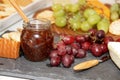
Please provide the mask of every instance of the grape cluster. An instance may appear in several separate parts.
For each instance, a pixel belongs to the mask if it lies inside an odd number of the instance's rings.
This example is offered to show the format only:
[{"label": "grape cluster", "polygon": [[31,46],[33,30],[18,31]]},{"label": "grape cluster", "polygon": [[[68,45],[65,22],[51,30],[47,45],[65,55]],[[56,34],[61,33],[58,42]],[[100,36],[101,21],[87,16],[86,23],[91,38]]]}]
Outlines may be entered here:
[{"label": "grape cluster", "polygon": [[109,41],[114,41],[112,37],[110,36],[105,36],[105,32],[102,30],[91,29],[87,32],[89,32],[89,34],[79,35],[74,36],[72,35],[61,35],[60,37],[60,41],[57,42],[59,43],[56,43],[53,50],[51,51],[50,56],[50,62],[51,66],[58,66],[62,63],[63,66],[68,68],[69,67],[71,66],[74,61],[75,58],[82,58],[86,57],[87,53],[87,51],[90,51],[91,52],[93,56],[98,57],[100,57],[101,56],[107,52],[108,52],[108,50],[107,45]]},{"label": "grape cluster", "polygon": [[111,17],[111,21],[115,21],[115,20],[119,19],[120,15],[120,4],[119,3],[115,3],[110,7]]},{"label": "grape cluster", "polygon": [[74,4],[67,4],[63,6],[62,4],[54,4],[52,5],[52,9],[54,13],[53,16],[54,14],[55,21],[55,25],[59,27],[64,27],[66,26],[74,31],[80,30],[85,32],[89,30],[89,29],[96,28],[99,30],[104,30],[106,34],[108,31],[108,30],[110,23],[108,19],[100,15],[91,7],[86,4],[86,0],[78,0],[78,2]]}]

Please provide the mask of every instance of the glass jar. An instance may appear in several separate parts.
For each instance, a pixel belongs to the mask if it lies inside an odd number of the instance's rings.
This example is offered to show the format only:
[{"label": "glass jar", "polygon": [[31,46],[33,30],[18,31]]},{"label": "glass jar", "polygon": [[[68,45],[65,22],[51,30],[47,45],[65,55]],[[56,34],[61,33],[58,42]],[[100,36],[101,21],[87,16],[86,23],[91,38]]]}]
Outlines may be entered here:
[{"label": "glass jar", "polygon": [[51,48],[52,48],[53,38],[52,31],[51,33],[50,26],[51,26],[50,21],[49,21],[45,19],[39,19],[41,20],[34,19],[30,19],[29,23],[25,23],[23,24],[23,28],[24,28],[21,35],[21,45],[24,55],[27,60],[34,61],[41,61],[47,59],[49,55]]}]

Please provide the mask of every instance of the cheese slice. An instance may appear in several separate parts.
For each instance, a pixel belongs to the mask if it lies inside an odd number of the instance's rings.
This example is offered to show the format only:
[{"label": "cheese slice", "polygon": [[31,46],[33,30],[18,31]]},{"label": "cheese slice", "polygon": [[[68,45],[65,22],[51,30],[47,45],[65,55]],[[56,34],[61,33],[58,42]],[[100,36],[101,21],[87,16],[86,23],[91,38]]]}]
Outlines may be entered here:
[{"label": "cheese slice", "polygon": [[118,67],[119,69],[120,67],[120,42],[109,42],[108,45],[108,47],[111,58],[113,61]]}]

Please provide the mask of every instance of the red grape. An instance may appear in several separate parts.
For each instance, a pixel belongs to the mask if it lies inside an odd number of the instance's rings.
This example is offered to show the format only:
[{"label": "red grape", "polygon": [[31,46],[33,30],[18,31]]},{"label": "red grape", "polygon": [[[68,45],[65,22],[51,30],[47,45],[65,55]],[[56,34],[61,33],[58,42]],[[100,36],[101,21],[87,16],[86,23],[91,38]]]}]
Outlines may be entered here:
[{"label": "red grape", "polygon": [[62,45],[58,47],[58,55],[62,56],[66,54],[66,46],[64,45]]},{"label": "red grape", "polygon": [[120,42],[120,38],[119,38],[115,41]]},{"label": "red grape", "polygon": [[107,45],[103,44],[100,44],[102,51],[102,53],[104,53],[108,52],[108,49]]},{"label": "red grape", "polygon": [[65,46],[64,42],[62,40],[58,42],[54,45],[54,49],[58,49],[60,45],[61,46]]},{"label": "red grape", "polygon": [[72,56],[67,54],[62,57],[62,62],[63,66],[67,68],[71,66],[72,62],[73,62],[71,58],[71,57]]},{"label": "red grape", "polygon": [[78,54],[77,52],[76,58],[82,58],[86,57],[86,51],[83,49],[78,49]]},{"label": "red grape", "polygon": [[53,57],[57,57],[58,55],[58,50],[52,50],[50,53],[49,57],[52,58]]},{"label": "red grape", "polygon": [[71,53],[72,55],[72,47],[68,45],[66,47],[66,53],[70,55]]},{"label": "red grape", "polygon": [[105,36],[105,32],[102,30],[98,30],[96,33],[96,37],[99,39],[103,39]]},{"label": "red grape", "polygon": [[97,29],[92,29],[94,28],[91,29],[88,31],[90,35],[91,36],[95,36],[95,35],[97,31]]},{"label": "red grape", "polygon": [[81,45],[78,43],[73,43],[72,42],[71,47],[77,49],[81,48]]},{"label": "red grape", "polygon": [[85,37],[81,35],[77,35],[79,36],[76,36],[76,42],[80,43],[85,42]]},{"label": "red grape", "polygon": [[97,41],[96,40],[96,35],[95,37],[97,30],[98,29],[93,29],[93,28],[88,31],[90,37],[90,41],[93,42]]},{"label": "red grape", "polygon": [[72,52],[73,56],[76,56],[78,52],[78,49],[74,48],[72,48]]},{"label": "red grape", "polygon": [[114,41],[114,39],[110,36],[106,36],[103,41],[105,42],[103,43],[107,45],[109,43],[107,42]]},{"label": "red grape", "polygon": [[72,55],[70,55],[70,58],[73,64],[74,61],[74,56]]},{"label": "red grape", "polygon": [[52,57],[50,60],[51,67],[52,66],[59,66],[61,62],[61,58],[59,56],[57,57]]},{"label": "red grape", "polygon": [[85,41],[90,41],[90,36],[87,34],[85,34],[84,37],[85,37]]},{"label": "red grape", "polygon": [[96,57],[100,57],[102,54],[102,50],[100,44],[96,44],[94,43],[91,47],[91,51],[94,56]]},{"label": "red grape", "polygon": [[89,48],[91,44],[90,42],[86,42],[82,43],[82,49],[87,50],[89,50]]},{"label": "red grape", "polygon": [[64,35],[60,38],[64,41],[65,44],[69,44],[73,43],[75,39],[74,36],[70,35]]}]

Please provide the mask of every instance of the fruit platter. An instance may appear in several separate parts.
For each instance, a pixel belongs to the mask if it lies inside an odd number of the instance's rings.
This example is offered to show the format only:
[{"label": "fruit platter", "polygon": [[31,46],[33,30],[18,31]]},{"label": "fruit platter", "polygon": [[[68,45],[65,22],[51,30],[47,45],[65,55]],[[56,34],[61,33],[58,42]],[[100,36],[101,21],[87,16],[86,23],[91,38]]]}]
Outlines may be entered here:
[{"label": "fruit platter", "polygon": [[[119,74],[120,72],[119,70],[120,66],[119,60],[120,60],[119,56],[120,56],[119,52],[120,42],[120,30],[119,32],[120,26],[120,19],[119,21],[120,15],[120,5],[119,3],[115,3],[111,4],[105,3],[105,4],[98,0],[78,0],[78,2],[74,3],[69,3],[63,4],[60,1],[59,3],[55,2],[49,7],[42,9],[39,10],[34,13],[32,17],[36,19],[46,18],[47,19],[51,21],[51,26],[50,28],[54,38],[51,51],[49,52],[49,56],[47,60],[39,62],[32,62],[26,59],[25,60],[24,51],[21,50],[20,43],[20,36],[23,30],[21,29],[14,33],[15,32],[8,32],[1,35],[7,42],[7,39],[14,41],[17,43],[17,52],[15,49],[14,51],[17,56],[11,57],[11,54],[6,56],[5,54],[8,53],[14,49],[15,48],[9,47],[8,52],[4,53],[4,58],[1,58],[0,59],[1,62],[0,65],[2,68],[0,70],[2,71],[6,71],[2,73],[11,71],[14,76],[17,76],[14,74],[18,73],[22,76],[25,74],[30,76],[30,77],[26,76],[26,78],[34,79],[38,78],[38,80],[91,80],[119,80],[120,78]],[[9,57],[14,58],[12,59],[8,59]],[[9,61],[11,62],[7,64],[8,60]],[[16,54],[18,53],[22,54],[20,55]],[[6,57],[8,58],[6,60],[5,57]]]},{"label": "fruit platter", "polygon": [[[107,35],[116,34],[113,37],[117,35],[118,37],[119,35],[118,33],[118,35],[112,31],[110,31],[114,28],[109,28],[110,23],[118,19],[119,19],[119,14],[117,13],[117,16],[113,13],[117,11],[114,11],[114,10],[115,6],[111,6],[110,4],[104,4],[98,1],[94,1],[90,0],[92,1],[87,0],[89,1],[85,4],[87,5],[82,6],[82,4],[81,5],[82,7],[80,8],[79,4],[77,3],[73,5],[69,4],[62,6],[57,4],[47,8],[38,10],[33,16],[33,17],[38,19],[41,18],[46,18],[50,20],[52,24],[52,31],[58,34],[68,34],[72,35],[83,34],[87,32],[88,32],[89,29],[93,28],[99,30],[103,30]],[[73,7],[73,11],[75,10],[75,12],[72,12],[71,9],[72,10],[71,6],[75,6]],[[91,15],[96,15],[91,17],[90,17]],[[98,4],[98,6],[94,5],[97,4]],[[108,8],[112,7],[111,8],[111,9]],[[78,5],[76,6],[74,5]],[[70,8],[70,10],[68,9]],[[53,9],[57,9],[55,10]],[[64,16],[64,20],[63,18]],[[86,28],[85,26],[86,24]],[[57,10],[58,9],[58,12]],[[75,7],[75,9],[74,8]]]},{"label": "fruit platter", "polygon": [[[81,58],[85,57],[86,55],[86,51],[90,51],[93,55],[93,56],[98,57],[102,56],[105,53],[109,52],[107,46],[108,48],[108,42],[119,42],[120,35],[119,34],[119,29],[116,27],[118,26],[120,22],[119,21],[119,3],[110,4],[106,3],[104,4],[101,2],[97,0],[77,0],[79,1],[73,4],[71,3],[64,4],[55,2],[54,3],[51,7],[49,7],[38,11],[32,16],[37,19],[42,18],[46,18],[50,20],[52,24],[51,29],[53,33],[60,35],[60,39],[62,39],[54,46],[58,45],[57,46],[57,48],[55,47],[55,50],[51,53],[52,57],[55,53],[56,54],[63,56],[66,53],[71,54],[72,51],[74,55],[75,53],[74,57]],[[98,49],[98,47],[97,45],[102,45],[103,51]],[[71,49],[72,47],[76,48],[76,51]],[[79,52],[81,53],[77,55],[74,51],[79,53]],[[60,65],[58,64],[59,65],[54,65],[56,66]],[[67,49],[67,47],[68,48],[68,52]],[[61,52],[61,53],[59,52],[60,50]],[[69,64],[68,68],[70,66]],[[92,48],[91,46],[92,44]],[[56,48],[57,50],[56,52]],[[64,50],[65,48],[66,50]],[[82,52],[81,50],[82,48]],[[100,54],[99,52],[100,50]],[[71,62],[73,62],[72,60]],[[99,5],[96,5],[97,4]],[[79,50],[80,48],[80,51]],[[97,51],[98,50],[98,53]]]}]

